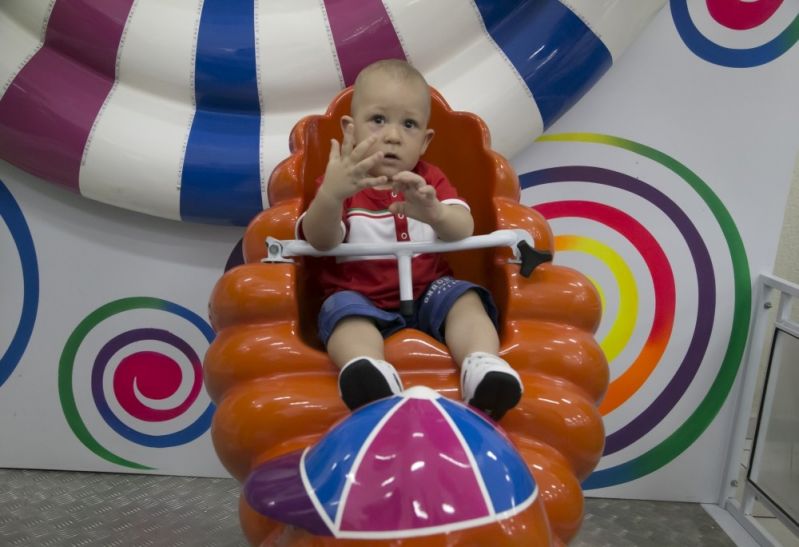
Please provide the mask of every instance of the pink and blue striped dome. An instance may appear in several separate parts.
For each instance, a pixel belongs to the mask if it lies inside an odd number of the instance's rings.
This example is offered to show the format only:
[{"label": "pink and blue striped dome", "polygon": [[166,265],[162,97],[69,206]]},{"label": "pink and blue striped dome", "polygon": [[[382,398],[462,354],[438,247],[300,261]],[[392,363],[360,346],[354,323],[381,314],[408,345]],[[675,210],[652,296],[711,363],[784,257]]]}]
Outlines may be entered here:
[{"label": "pink and blue striped dome", "polygon": [[335,426],[316,445],[267,462],[252,471],[243,488],[247,501],[257,511],[273,519],[304,528],[318,535],[365,539],[413,537],[447,532],[484,525],[516,515],[531,505],[538,495],[536,483],[522,458],[506,437],[489,421],[465,405],[439,396],[434,390],[419,386],[407,390],[400,395],[365,406]]},{"label": "pink and blue striped dome", "polygon": [[179,2],[144,0],[28,0],[0,3],[0,157],[37,176],[98,201],[171,219],[244,225],[268,204],[266,185],[273,168],[288,155],[288,135],[295,122],[309,114],[323,112],[330,100],[370,62],[390,57],[410,60],[455,109],[473,112],[483,118],[491,131],[494,149],[510,158],[527,146],[570,107],[601,77],[665,1],[601,2],[594,0],[422,0],[293,0],[289,2],[256,2],[252,0],[187,0]]}]

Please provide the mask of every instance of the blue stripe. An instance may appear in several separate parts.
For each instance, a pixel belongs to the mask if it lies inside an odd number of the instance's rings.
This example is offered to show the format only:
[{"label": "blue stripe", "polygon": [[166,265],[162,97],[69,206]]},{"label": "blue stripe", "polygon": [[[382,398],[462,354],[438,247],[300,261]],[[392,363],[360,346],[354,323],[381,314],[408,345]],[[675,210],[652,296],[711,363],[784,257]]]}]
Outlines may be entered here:
[{"label": "blue stripe", "polygon": [[346,480],[356,456],[360,451],[366,439],[381,419],[398,403],[407,400],[400,397],[392,397],[362,407],[327,433],[306,455],[304,466],[310,483],[320,503],[331,520],[335,520],[337,510]]},{"label": "blue stripe", "polygon": [[204,222],[245,225],[262,209],[259,156],[260,126],[260,111],[257,83],[255,51],[254,8],[252,0],[205,0],[200,20],[196,56],[195,94],[197,108],[188,140],[183,169],[180,200],[182,219]]},{"label": "blue stripe", "polygon": [[525,462],[509,441],[498,432],[493,425],[465,408],[442,397],[437,400],[454,422],[466,441],[472,453],[492,501],[494,511],[498,513],[510,510],[528,500],[535,492],[535,482]]},{"label": "blue stripe", "polygon": [[[0,180],[0,217],[7,225],[18,252],[22,270],[23,288],[23,295],[22,308],[17,328],[7,349],[0,357],[0,386],[2,386],[11,375],[20,361],[28,345],[37,316],[39,297],[39,280],[38,261],[32,236],[22,211],[7,187]],[[9,312],[8,306],[4,306],[4,313]]]},{"label": "blue stripe", "polygon": [[534,97],[542,116],[545,128],[550,126],[588,91],[612,64],[612,57],[608,49],[580,18],[556,0],[475,0],[490,35],[512,63]]},{"label": "blue stripe", "polygon": [[216,407],[212,402],[195,421],[178,431],[163,435],[153,435],[140,432],[127,425],[116,416],[106,400],[103,398],[95,400],[98,411],[109,426],[126,440],[146,447],[157,448],[164,448],[184,445],[196,439],[205,433],[211,425]]}]

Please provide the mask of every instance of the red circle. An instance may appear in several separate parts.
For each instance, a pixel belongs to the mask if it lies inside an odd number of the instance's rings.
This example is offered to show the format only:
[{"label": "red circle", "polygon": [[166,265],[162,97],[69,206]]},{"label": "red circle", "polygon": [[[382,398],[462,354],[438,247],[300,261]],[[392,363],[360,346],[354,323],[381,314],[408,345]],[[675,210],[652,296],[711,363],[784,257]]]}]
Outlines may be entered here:
[{"label": "red circle", "polygon": [[708,11],[715,21],[728,28],[735,30],[749,30],[762,24],[774,14],[781,5],[783,0],[759,0],[752,2],[747,2],[740,0],[706,0]]},{"label": "red circle", "polygon": [[146,398],[158,400],[167,398],[174,394],[180,387],[182,379],[182,370],[178,363],[170,357],[154,351],[142,351],[125,356],[120,362],[114,373],[113,386],[116,398],[123,409],[133,417],[146,421],[165,421],[178,416],[191,406],[200,391],[201,377],[195,375],[191,392],[184,401],[174,408],[158,409],[147,406],[139,400],[136,391]]}]

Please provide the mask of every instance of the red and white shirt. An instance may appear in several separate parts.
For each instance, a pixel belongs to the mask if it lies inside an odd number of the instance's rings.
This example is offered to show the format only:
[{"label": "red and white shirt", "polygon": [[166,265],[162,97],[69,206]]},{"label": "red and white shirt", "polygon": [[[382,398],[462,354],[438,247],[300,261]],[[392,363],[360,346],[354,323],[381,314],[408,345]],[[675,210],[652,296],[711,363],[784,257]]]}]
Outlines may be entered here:
[{"label": "red and white shirt", "polygon": [[[400,215],[394,215],[387,209],[391,203],[404,200],[402,196],[390,190],[379,190],[368,188],[346,199],[342,209],[342,227],[345,233],[344,243],[416,242],[434,242],[437,237],[432,227],[426,223]],[[335,292],[343,290],[354,290],[364,295],[379,307],[385,309],[399,308],[399,281],[396,258],[391,254],[362,257],[338,257],[327,259],[322,269],[320,282],[326,297]],[[429,253],[415,255],[412,259],[413,287],[414,300],[418,298],[431,282],[441,277],[453,274],[442,255]],[[457,192],[440,169],[421,160],[413,170],[435,188],[438,200],[445,204],[457,204],[469,208],[468,204],[458,196]],[[297,238],[303,238],[301,226],[303,215],[297,221]],[[321,176],[317,184],[322,182]]]}]

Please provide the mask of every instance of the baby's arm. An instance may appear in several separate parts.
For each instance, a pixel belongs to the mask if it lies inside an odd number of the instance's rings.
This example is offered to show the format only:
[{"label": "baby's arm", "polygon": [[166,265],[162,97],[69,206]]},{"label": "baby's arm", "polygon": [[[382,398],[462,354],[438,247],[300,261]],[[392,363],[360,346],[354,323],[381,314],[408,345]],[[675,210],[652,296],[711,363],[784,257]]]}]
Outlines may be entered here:
[{"label": "baby's arm", "polygon": [[383,152],[377,152],[367,157],[363,157],[377,138],[372,135],[354,147],[353,129],[351,123],[345,130],[341,146],[334,138],[331,142],[331,150],[323,181],[302,220],[302,231],[306,240],[315,248],[322,251],[329,250],[343,241],[344,235],[340,228],[343,201],[348,197],[367,187],[387,183],[387,177],[370,177],[368,173],[383,157]]},{"label": "baby's arm", "polygon": [[456,204],[442,204],[443,210],[441,217],[437,222],[430,223],[439,238],[444,241],[456,241],[471,236],[474,229],[474,222],[471,213],[466,207]]},{"label": "baby's arm", "polygon": [[405,171],[393,176],[392,181],[395,191],[402,192],[406,201],[393,203],[389,208],[393,214],[403,214],[431,225],[439,238],[444,241],[454,241],[471,236],[474,229],[474,222],[470,212],[467,208],[457,204],[445,204],[438,200],[435,188],[427,183],[420,175],[409,171]]},{"label": "baby's arm", "polygon": [[343,201],[335,198],[322,191],[321,186],[302,219],[302,232],[306,241],[318,250],[325,251],[334,247],[343,241],[345,234],[341,228],[342,208]]}]

